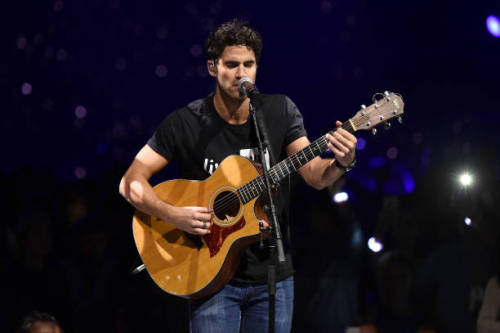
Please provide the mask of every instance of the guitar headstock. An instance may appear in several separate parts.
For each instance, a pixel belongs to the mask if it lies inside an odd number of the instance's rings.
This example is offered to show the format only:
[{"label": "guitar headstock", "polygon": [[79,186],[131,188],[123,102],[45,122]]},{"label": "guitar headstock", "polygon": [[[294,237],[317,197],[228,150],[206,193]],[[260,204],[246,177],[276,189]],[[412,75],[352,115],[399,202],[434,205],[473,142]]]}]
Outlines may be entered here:
[{"label": "guitar headstock", "polygon": [[[373,96],[373,104],[367,107],[363,105],[360,111],[357,112],[355,116],[350,119],[349,121],[354,131],[361,130],[370,130],[370,128],[375,135],[376,131],[374,127],[382,123],[386,123],[386,128],[390,127],[390,123],[388,122],[390,119],[398,117],[398,120],[401,124],[402,120],[401,116],[404,112],[404,103],[400,94],[386,92],[382,93],[378,93]],[[378,95],[382,98],[377,99]]]}]

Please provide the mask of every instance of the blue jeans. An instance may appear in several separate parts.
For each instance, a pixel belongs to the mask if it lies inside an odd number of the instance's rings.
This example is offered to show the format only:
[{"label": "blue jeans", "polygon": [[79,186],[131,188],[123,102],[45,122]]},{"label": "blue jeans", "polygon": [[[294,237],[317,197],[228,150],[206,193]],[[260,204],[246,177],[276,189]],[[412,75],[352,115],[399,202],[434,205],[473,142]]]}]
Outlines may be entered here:
[{"label": "blue jeans", "polygon": [[[211,297],[203,300],[190,302],[190,333],[196,333],[200,332],[207,333],[236,333],[240,332],[245,333],[264,332],[268,332],[268,302],[269,298],[267,285],[256,285],[228,284],[225,288]],[[293,276],[277,283],[276,287],[275,318],[275,333],[288,333],[291,329],[293,307],[294,289]]]}]

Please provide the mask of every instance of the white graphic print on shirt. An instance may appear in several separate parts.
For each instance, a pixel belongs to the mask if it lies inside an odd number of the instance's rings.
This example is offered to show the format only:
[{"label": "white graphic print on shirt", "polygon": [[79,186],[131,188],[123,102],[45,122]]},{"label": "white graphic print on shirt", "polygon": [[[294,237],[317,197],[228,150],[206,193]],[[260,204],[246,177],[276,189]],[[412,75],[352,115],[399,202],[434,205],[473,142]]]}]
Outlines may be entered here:
[{"label": "white graphic print on shirt", "polygon": [[[256,162],[257,165],[260,166],[260,160],[258,152],[258,148],[250,148],[246,149],[241,149],[240,152],[240,156],[244,157],[252,161]],[[204,160],[203,167],[205,171],[211,175],[214,173],[216,169],[219,165],[219,163],[216,163],[214,159],[210,158],[205,158]],[[265,154],[265,159],[267,167],[269,168],[270,164],[269,158],[269,154],[267,148]]]}]

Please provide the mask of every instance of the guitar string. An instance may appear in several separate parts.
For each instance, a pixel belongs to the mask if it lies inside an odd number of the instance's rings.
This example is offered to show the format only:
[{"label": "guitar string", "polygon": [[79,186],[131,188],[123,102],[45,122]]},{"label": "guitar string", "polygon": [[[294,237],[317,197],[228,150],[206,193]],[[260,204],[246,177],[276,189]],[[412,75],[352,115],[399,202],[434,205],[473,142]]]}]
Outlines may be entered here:
[{"label": "guitar string", "polygon": [[[214,202],[214,212],[216,209],[216,215],[230,209],[234,209],[234,207],[239,206],[239,199],[237,194],[233,195],[227,195],[223,198],[217,201],[217,206]],[[260,176],[250,182],[242,186],[240,189],[241,194],[253,198],[259,195],[263,190],[259,182]],[[285,167],[289,170],[285,160],[284,160],[276,165],[277,169],[275,170],[271,169],[270,174],[272,178],[281,178],[281,179],[286,176],[284,171]],[[300,167],[296,167],[292,154],[290,161],[292,165],[295,170],[294,171]],[[313,151],[309,148],[309,153],[314,157],[315,155]],[[296,155],[295,160],[300,165],[301,163]],[[279,177],[279,170],[283,175],[283,177]],[[250,185],[255,182],[258,185]],[[307,153],[303,152],[306,157],[307,157]],[[251,189],[247,187],[252,186]]]},{"label": "guitar string", "polygon": [[[287,176],[285,169],[287,169],[290,175],[290,170],[289,165],[293,166],[294,170],[295,171],[302,166],[300,159],[298,156],[301,152],[308,161],[320,154],[314,152],[312,147],[314,143],[319,146],[320,150],[323,150],[320,145],[326,145],[327,141],[325,136],[323,136],[295,154],[275,165],[276,169],[272,168],[270,171],[271,178],[278,178],[278,180],[282,179]],[[218,213],[223,213],[230,209],[233,210],[235,207],[240,206],[240,194],[232,192],[235,195],[226,195],[221,199],[214,203],[214,212],[218,215]],[[250,200],[258,196],[264,190],[260,188],[259,180],[260,176],[240,187],[238,191],[242,193],[242,195],[249,196]],[[344,122],[341,127],[350,132],[352,132],[352,127],[350,122]],[[249,185],[255,182],[260,189],[256,189],[255,185]],[[312,155],[311,159],[307,156],[307,152]],[[280,177],[279,172],[280,170],[284,177]],[[329,132],[331,135],[336,129],[336,128]],[[299,166],[295,166],[295,162],[298,162]],[[248,186],[252,186],[252,188],[247,188]],[[290,164],[285,161],[289,160]],[[257,194],[253,193],[257,192]]]},{"label": "guitar string", "polygon": [[[227,195],[223,198],[218,201],[216,206],[214,202],[214,211],[216,211],[216,215],[220,215],[217,213],[222,213],[228,210],[234,210],[234,208],[240,205],[238,194],[235,193],[234,195]],[[252,199],[260,194],[263,190],[260,186],[258,181],[261,176],[244,185],[239,189],[242,195],[248,196]],[[276,165],[276,170],[271,169],[270,172],[272,178],[276,178],[274,177],[277,176],[282,179],[279,175],[279,170],[283,174],[284,178],[286,175],[284,171],[285,167],[289,170],[288,165],[285,159]],[[300,168],[301,164],[300,159],[295,154],[290,157],[290,161],[292,165],[295,170]],[[312,158],[317,155],[313,152],[312,144],[297,153],[302,153],[308,160],[309,158],[307,153],[311,154]],[[323,137],[313,143],[326,145],[326,139],[327,138]],[[294,159],[294,156],[297,163],[298,161],[299,167],[295,166]],[[255,185],[249,185],[253,183],[257,183],[258,188],[257,190]],[[253,186],[250,188],[245,188],[249,186]],[[319,148],[321,149],[321,145]]]}]

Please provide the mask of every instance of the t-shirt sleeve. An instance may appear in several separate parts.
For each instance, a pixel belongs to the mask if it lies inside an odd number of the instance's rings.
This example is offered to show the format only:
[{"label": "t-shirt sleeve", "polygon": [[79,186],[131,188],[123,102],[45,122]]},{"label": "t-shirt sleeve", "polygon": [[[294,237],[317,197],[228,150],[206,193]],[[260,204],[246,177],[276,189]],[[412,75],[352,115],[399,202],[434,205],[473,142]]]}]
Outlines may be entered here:
[{"label": "t-shirt sleeve", "polygon": [[292,100],[289,97],[285,96],[285,108],[287,113],[288,123],[289,124],[285,139],[285,145],[287,145],[299,138],[307,135],[303,122],[303,118],[299,110]]},{"label": "t-shirt sleeve", "polygon": [[164,157],[170,162],[177,157],[179,140],[181,140],[180,136],[180,132],[181,124],[176,111],[166,116],[147,143],[154,151],[158,153]]}]

